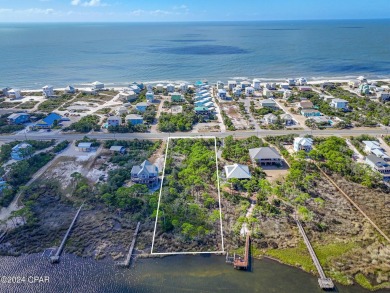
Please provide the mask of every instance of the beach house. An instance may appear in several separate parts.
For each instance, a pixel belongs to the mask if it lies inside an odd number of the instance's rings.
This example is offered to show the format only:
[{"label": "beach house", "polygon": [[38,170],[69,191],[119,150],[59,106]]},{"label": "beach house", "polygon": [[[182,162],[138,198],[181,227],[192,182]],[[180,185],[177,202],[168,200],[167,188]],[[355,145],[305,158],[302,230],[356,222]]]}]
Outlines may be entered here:
[{"label": "beach house", "polygon": [[30,121],[30,115],[26,113],[14,113],[7,117],[7,123],[11,125],[19,124],[23,124]]},{"label": "beach house", "polygon": [[307,81],[306,78],[302,77],[297,80],[297,85],[300,86],[305,86],[307,85]]},{"label": "beach house", "polygon": [[155,102],[154,101],[154,93],[152,91],[148,91],[146,94],[146,100],[151,103]]},{"label": "beach house", "polygon": [[158,92],[162,92],[164,89],[164,85],[160,83],[156,85],[156,89]]},{"label": "beach house", "polygon": [[273,91],[270,90],[266,88],[263,88],[263,93],[262,91],[263,96],[265,96],[267,98],[273,97]]},{"label": "beach house", "polygon": [[130,91],[134,91],[137,95],[138,94],[141,92],[141,88],[137,85],[135,84],[133,84],[128,87]]},{"label": "beach house", "polygon": [[298,90],[301,92],[303,92],[312,91],[312,87],[310,86],[299,86]]},{"label": "beach house", "polygon": [[218,89],[218,98],[223,99],[221,100],[226,100],[227,96],[227,93],[225,89]]},{"label": "beach house", "polygon": [[311,101],[307,100],[304,100],[302,101],[297,104],[297,108],[300,109],[312,109],[314,105],[313,104]]},{"label": "beach house", "polygon": [[179,92],[175,92],[171,94],[171,102],[175,103],[179,103],[184,102],[184,98],[183,98],[182,94],[178,93]]},{"label": "beach house", "polygon": [[92,87],[95,91],[99,91],[104,89],[105,85],[104,87],[104,84],[98,81],[96,81],[92,83]]},{"label": "beach house", "polygon": [[141,165],[137,165],[132,167],[131,172],[131,181],[138,184],[146,184],[149,186],[156,186],[158,183],[158,175],[159,171],[158,168],[147,160],[145,160]]},{"label": "beach house", "polygon": [[117,116],[111,116],[107,119],[107,123],[108,127],[113,126],[113,127],[118,126],[121,124],[121,118]]},{"label": "beach house", "polygon": [[336,99],[332,99],[331,103],[330,101],[330,106],[337,109],[344,109],[342,110],[348,109],[348,101],[347,101],[343,99],[335,98]]},{"label": "beach house", "polygon": [[194,109],[196,114],[201,115],[210,115],[211,113],[210,109],[208,107],[200,106],[199,107],[195,107],[195,109]]},{"label": "beach house", "polygon": [[377,93],[377,97],[380,102],[385,102],[390,101],[390,92],[387,92],[384,91]]},{"label": "beach house", "polygon": [[64,89],[65,93],[70,94],[74,94],[76,91],[76,89],[72,86],[70,85],[68,86]]},{"label": "beach house", "polygon": [[277,150],[273,147],[261,147],[259,148],[249,149],[249,154],[251,159],[253,163],[256,163],[262,165],[282,165],[282,159],[280,155]]},{"label": "beach house", "polygon": [[271,113],[264,115],[263,120],[265,124],[270,125],[268,124],[273,124],[277,121],[278,117],[275,115]]},{"label": "beach house", "polygon": [[135,91],[129,90],[131,91],[124,91],[119,93],[119,99],[123,101],[126,101],[131,102],[135,101],[138,97],[137,93],[133,92]]},{"label": "beach house", "polygon": [[294,121],[291,115],[289,114],[282,114],[281,116],[280,114],[280,118],[286,126],[292,125],[294,122]]},{"label": "beach house", "polygon": [[312,109],[302,109],[300,112],[302,116],[306,117],[321,116],[322,114],[318,110]]},{"label": "beach house", "polygon": [[372,153],[373,150],[378,149],[382,150],[382,148],[379,142],[377,141],[362,141],[362,142],[365,146],[364,151],[369,154]]},{"label": "beach house", "polygon": [[296,152],[303,150],[303,151],[308,152],[312,150],[313,143],[313,139],[309,138],[301,137],[295,137],[294,140],[293,147]]},{"label": "beach house", "polygon": [[124,154],[126,152],[126,148],[123,146],[111,146],[109,150],[114,153],[119,152],[120,154]]},{"label": "beach house", "polygon": [[91,95],[96,95],[97,93],[95,89],[91,88],[84,88],[82,90],[81,88],[81,92],[84,94]]},{"label": "beach house", "polygon": [[179,87],[181,92],[184,93],[186,93],[188,90],[188,84],[186,83],[181,83]]},{"label": "beach house", "polygon": [[360,84],[359,87],[359,92],[362,94],[370,94],[370,86],[367,84]]},{"label": "beach house", "polygon": [[251,96],[253,95],[255,91],[254,87],[253,87],[249,86],[251,87],[246,87],[245,90],[245,95],[247,96]]},{"label": "beach house", "polygon": [[11,158],[14,160],[22,160],[32,155],[34,150],[32,146],[30,144],[26,143],[22,142],[24,143],[20,143],[14,146],[11,151]]},{"label": "beach house", "polygon": [[12,89],[8,87],[5,87],[1,89],[2,96],[3,95],[5,96],[8,97],[8,92]]},{"label": "beach house", "polygon": [[366,84],[368,82],[366,77],[362,76],[360,76],[357,78],[357,82],[360,84]]},{"label": "beach house", "polygon": [[290,98],[292,95],[292,91],[290,90],[285,90],[283,93],[283,98],[286,99]]},{"label": "beach house", "polygon": [[233,90],[233,94],[236,98],[237,97],[241,96],[241,92],[242,94],[241,89],[240,87],[236,86]]},{"label": "beach house", "polygon": [[49,129],[53,127],[60,122],[62,118],[59,114],[55,113],[51,113],[46,117],[38,121],[34,126],[35,128],[42,129]]},{"label": "beach house", "polygon": [[137,111],[142,112],[142,113],[145,112],[148,106],[148,103],[144,102],[139,102],[141,103],[137,103],[135,107]]},{"label": "beach house", "polygon": [[47,85],[42,88],[43,95],[47,98],[48,98],[55,95],[54,92],[54,87],[50,85]]},{"label": "beach house", "polygon": [[260,90],[261,86],[261,81],[258,79],[253,79],[252,83],[252,87],[256,90]]},{"label": "beach house", "polygon": [[235,80],[231,80],[229,81],[228,82],[228,87],[229,91],[233,91],[233,89],[237,86],[237,82]]},{"label": "beach house", "polygon": [[217,89],[224,89],[224,83],[221,81],[217,81],[216,86]]},{"label": "beach house", "polygon": [[115,110],[116,114],[120,116],[128,114],[128,110],[127,108],[123,106],[119,106],[116,110],[116,112]]},{"label": "beach house", "polygon": [[288,83],[280,83],[280,85],[279,85],[281,89],[288,90],[290,89],[290,87]]},{"label": "beach house", "polygon": [[12,89],[8,91],[8,96],[11,100],[16,99],[20,99],[22,97],[21,92],[19,89]]},{"label": "beach house", "polygon": [[168,93],[173,93],[175,90],[175,86],[173,84],[169,83],[166,87]]},{"label": "beach house", "polygon": [[251,82],[247,81],[242,81],[241,83],[240,81],[240,86],[242,90],[245,90],[246,87],[250,87],[251,86]]},{"label": "beach house", "polygon": [[227,179],[250,179],[251,177],[250,171],[248,166],[239,164],[235,164],[231,165],[228,165],[224,167],[226,178]]},{"label": "beach house", "polygon": [[265,99],[261,101],[260,100],[260,105],[265,108],[269,108],[276,109],[278,108],[277,103],[272,99]]},{"label": "beach house", "polygon": [[286,83],[290,86],[295,86],[296,84],[296,80],[291,78],[288,78],[286,81]]},{"label": "beach house", "polygon": [[373,170],[379,172],[381,175],[382,173],[383,178],[385,181],[389,181],[390,179],[390,164],[383,159],[376,156],[372,154],[371,154],[366,157],[365,161]]},{"label": "beach house", "polygon": [[143,118],[142,116],[135,114],[130,114],[125,117],[126,123],[131,123],[133,125],[137,125],[142,124],[144,123]]}]

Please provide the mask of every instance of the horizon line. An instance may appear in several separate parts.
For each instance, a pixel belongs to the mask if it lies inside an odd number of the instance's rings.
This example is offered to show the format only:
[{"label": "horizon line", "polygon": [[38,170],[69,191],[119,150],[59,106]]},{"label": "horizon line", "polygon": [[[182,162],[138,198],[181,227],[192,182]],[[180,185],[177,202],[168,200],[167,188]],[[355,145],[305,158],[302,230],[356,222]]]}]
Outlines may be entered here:
[{"label": "horizon line", "polygon": [[140,20],[135,21],[127,20],[116,20],[112,21],[110,20],[98,21],[94,20],[78,21],[1,21],[0,19],[0,24],[28,24],[32,23],[38,24],[55,23],[60,24],[64,23],[69,24],[100,23],[234,23],[265,22],[279,22],[310,21],[367,21],[390,20],[390,16],[389,18],[334,18],[312,19],[278,19],[256,20],[180,20],[176,21],[168,20],[166,21],[162,20],[158,21]]}]

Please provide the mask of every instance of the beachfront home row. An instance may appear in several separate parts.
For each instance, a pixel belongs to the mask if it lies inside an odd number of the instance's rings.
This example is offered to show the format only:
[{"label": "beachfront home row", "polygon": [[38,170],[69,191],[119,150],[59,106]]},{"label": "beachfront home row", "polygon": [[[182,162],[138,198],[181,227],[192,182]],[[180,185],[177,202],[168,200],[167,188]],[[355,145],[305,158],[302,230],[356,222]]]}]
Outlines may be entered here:
[{"label": "beachfront home row", "polygon": [[12,89],[8,91],[7,90],[7,95],[11,100],[15,99],[19,99],[22,98],[21,90],[17,89]]},{"label": "beachfront home row", "polygon": [[99,91],[104,89],[105,88],[104,84],[98,81],[96,81],[92,83],[92,89],[96,90],[94,91]]},{"label": "beachfront home row", "polygon": [[126,90],[119,93],[119,99],[121,99],[123,101],[133,102],[134,101],[138,98],[138,96],[135,91],[130,90]]},{"label": "beachfront home row", "polygon": [[390,157],[386,154],[385,150],[383,149],[378,141],[364,141],[362,142],[365,146],[364,151],[368,154],[372,154],[377,156],[378,157],[383,159],[386,161],[390,161]]},{"label": "beachfront home row", "polygon": [[30,121],[30,115],[26,113],[14,113],[7,117],[7,123],[11,125],[15,125],[22,124],[26,123]]},{"label": "beachfront home row", "polygon": [[159,172],[158,167],[146,160],[140,165],[134,166],[133,165],[131,172],[131,181],[138,184],[145,184],[149,186],[156,186],[158,183],[158,174]]}]

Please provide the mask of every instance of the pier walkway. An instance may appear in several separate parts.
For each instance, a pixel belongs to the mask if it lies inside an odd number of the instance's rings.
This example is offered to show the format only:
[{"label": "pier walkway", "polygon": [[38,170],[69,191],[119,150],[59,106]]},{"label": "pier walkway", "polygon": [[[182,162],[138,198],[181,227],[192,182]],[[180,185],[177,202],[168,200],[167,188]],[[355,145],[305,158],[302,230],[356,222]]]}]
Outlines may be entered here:
[{"label": "pier walkway", "polygon": [[133,239],[129,249],[128,254],[125,260],[125,261],[119,263],[117,264],[124,267],[128,267],[130,264],[131,259],[133,252],[136,240],[139,230],[140,225],[140,221],[139,223],[138,221],[136,229],[133,235]]},{"label": "pier walkway", "polygon": [[242,269],[247,270],[249,265],[249,258],[250,240],[250,235],[248,232],[246,235],[245,254],[244,259],[240,258],[234,259],[233,264],[234,268],[237,269]]},{"label": "pier walkway", "polygon": [[302,236],[307,247],[311,257],[315,265],[320,276],[318,280],[319,284],[322,289],[333,289],[334,287],[333,281],[329,278],[327,278],[318,259],[312,246],[300,222],[296,216],[295,219],[299,230]]},{"label": "pier walkway", "polygon": [[53,263],[58,263],[60,258],[60,255],[65,245],[67,239],[77,219],[84,204],[82,204],[78,210],[65,235],[60,245],[60,246],[56,252],[55,255],[50,257],[50,261]]}]

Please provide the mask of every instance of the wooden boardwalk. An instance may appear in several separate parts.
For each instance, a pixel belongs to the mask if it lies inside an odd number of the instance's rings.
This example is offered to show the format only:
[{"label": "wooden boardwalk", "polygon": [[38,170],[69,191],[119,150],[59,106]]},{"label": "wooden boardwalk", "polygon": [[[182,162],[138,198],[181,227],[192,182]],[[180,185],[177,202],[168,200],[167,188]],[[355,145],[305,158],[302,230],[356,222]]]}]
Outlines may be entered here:
[{"label": "wooden boardwalk", "polygon": [[128,254],[125,260],[126,261],[120,262],[117,265],[125,267],[128,267],[130,264],[131,259],[133,252],[136,240],[139,230],[140,225],[140,221],[139,223],[138,221],[136,229],[133,235],[133,239],[129,249]]},{"label": "wooden boardwalk", "polygon": [[299,230],[302,236],[307,247],[311,257],[315,265],[320,276],[318,280],[319,284],[322,289],[333,289],[334,287],[333,281],[329,278],[327,278],[318,259],[312,246],[300,222],[296,216],[295,219]]},{"label": "wooden boardwalk", "polygon": [[61,253],[65,245],[67,239],[77,219],[84,204],[82,204],[78,210],[70,225],[60,245],[60,246],[56,252],[55,255],[50,257],[50,261],[53,263],[58,263],[60,258]]},{"label": "wooden boardwalk", "polygon": [[245,250],[245,254],[244,259],[240,258],[235,258],[233,262],[233,265],[235,269],[242,269],[247,270],[249,266],[249,258],[250,240],[250,235],[251,234],[247,233],[246,238]]}]

